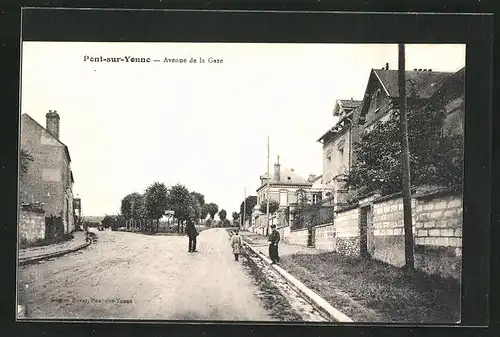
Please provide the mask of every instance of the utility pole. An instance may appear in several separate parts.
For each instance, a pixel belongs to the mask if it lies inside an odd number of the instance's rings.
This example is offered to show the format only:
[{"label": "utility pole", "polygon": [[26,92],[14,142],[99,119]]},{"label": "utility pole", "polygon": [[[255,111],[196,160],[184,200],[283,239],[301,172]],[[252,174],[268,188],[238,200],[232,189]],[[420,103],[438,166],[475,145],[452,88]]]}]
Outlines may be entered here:
[{"label": "utility pole", "polygon": [[267,208],[266,213],[267,215],[267,219],[266,236],[269,232],[269,226],[270,218],[269,214],[270,194],[270,151],[269,139],[269,135],[267,138],[267,175],[266,179],[267,185]]},{"label": "utility pole", "polygon": [[411,187],[410,164],[408,133],[407,116],[406,88],[405,65],[405,45],[401,42],[398,46],[399,52],[398,78],[400,102],[399,105],[399,113],[401,134],[402,156],[402,176],[404,219],[405,247],[405,271],[408,273],[413,273],[414,269],[414,247],[412,221],[411,196]]},{"label": "utility pole", "polygon": [[244,189],[244,205],[242,219],[243,217],[243,227],[245,226],[245,222],[246,206],[246,186]]}]

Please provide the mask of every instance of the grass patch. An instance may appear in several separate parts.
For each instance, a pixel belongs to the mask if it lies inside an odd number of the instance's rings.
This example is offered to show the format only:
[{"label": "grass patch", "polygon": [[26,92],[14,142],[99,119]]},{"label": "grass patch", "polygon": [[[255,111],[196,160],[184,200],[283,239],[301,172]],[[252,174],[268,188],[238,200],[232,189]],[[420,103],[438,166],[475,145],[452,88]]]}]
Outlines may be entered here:
[{"label": "grass patch", "polygon": [[[316,255],[300,254],[283,257],[281,266],[295,276],[329,302],[336,306],[342,305],[347,314],[360,323],[372,321],[407,323],[454,323],[460,319],[460,286],[455,280],[429,276],[419,272],[410,277],[405,275],[401,269],[373,259],[365,259],[345,256],[331,252]],[[360,307],[367,308],[363,312]],[[337,289],[341,292],[332,291]]]},{"label": "grass patch", "polygon": [[74,238],[73,234],[69,233],[70,234],[65,234],[59,237],[53,238],[52,237],[48,238],[41,239],[31,242],[26,241],[28,240],[22,239],[20,241],[20,249],[22,249],[38,247],[65,242],[74,239]]}]

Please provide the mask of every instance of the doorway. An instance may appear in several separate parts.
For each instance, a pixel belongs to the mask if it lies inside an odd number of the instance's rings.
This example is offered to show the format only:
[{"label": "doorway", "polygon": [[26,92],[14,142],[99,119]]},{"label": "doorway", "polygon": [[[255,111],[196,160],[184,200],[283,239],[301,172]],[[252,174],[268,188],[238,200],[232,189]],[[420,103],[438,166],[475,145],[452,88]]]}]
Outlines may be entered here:
[{"label": "doorway", "polygon": [[374,253],[374,242],[373,219],[373,215],[372,206],[368,206],[360,208],[360,252],[361,256],[366,257],[372,257]]}]

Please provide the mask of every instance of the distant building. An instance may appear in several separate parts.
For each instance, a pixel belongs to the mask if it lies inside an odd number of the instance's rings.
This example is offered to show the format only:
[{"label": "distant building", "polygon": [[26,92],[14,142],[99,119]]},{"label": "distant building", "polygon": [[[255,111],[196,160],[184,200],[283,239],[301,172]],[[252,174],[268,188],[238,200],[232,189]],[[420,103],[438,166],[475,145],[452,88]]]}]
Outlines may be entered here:
[{"label": "distant building", "polygon": [[[274,168],[269,181],[269,200],[279,202],[278,217],[281,225],[288,224],[290,207],[294,207],[298,201],[298,191],[304,190],[309,203],[320,202],[324,191],[318,188],[322,185],[315,184],[317,188],[313,191],[312,188],[314,183],[322,178],[311,175],[307,179],[302,177],[295,172],[293,168],[290,169],[281,167],[278,156],[277,162],[274,164]],[[260,187],[256,190],[257,194],[257,204],[254,208],[252,216],[255,220],[254,225],[259,228],[263,228],[267,227],[267,219],[266,214],[260,211],[260,205],[266,202],[268,194],[267,185],[267,173],[260,176],[261,183]]]},{"label": "distant building", "polygon": [[71,168],[71,159],[68,147],[59,140],[60,117],[54,110],[46,114],[46,129],[27,114],[21,114],[21,148],[29,153],[34,160],[29,163],[27,172],[20,180],[20,204],[42,203],[46,218],[52,216],[62,218],[65,233],[69,233],[75,229],[74,216],[73,186],[74,180]]}]

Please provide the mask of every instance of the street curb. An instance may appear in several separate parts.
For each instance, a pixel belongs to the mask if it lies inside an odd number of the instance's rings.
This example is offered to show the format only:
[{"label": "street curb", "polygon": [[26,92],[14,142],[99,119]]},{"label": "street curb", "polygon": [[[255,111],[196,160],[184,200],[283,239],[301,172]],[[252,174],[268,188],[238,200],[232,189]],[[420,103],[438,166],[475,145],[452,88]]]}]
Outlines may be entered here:
[{"label": "street curb", "polygon": [[279,266],[271,264],[271,260],[262,253],[254,248],[244,240],[242,240],[245,246],[246,246],[264,261],[277,271],[294,290],[295,290],[306,300],[325,316],[337,322],[354,322],[353,320],[332,306],[317,294],[307,287],[293,276]]},{"label": "street curb", "polygon": [[57,257],[80,250],[87,247],[92,243],[90,242],[86,242],[86,243],[76,247],[62,251],[37,256],[20,260],[19,261],[19,265],[25,265],[37,262],[46,259]]}]

